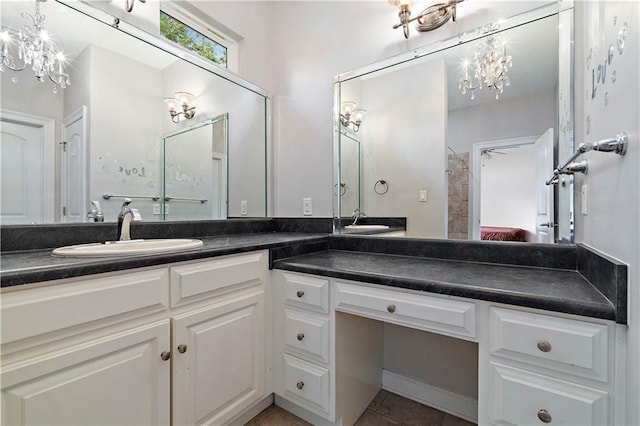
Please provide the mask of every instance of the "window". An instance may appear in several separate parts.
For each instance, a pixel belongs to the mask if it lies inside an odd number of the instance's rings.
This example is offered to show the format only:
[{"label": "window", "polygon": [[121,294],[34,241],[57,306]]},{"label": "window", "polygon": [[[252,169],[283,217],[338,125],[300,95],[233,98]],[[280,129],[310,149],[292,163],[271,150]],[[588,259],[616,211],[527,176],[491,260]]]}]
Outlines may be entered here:
[{"label": "window", "polygon": [[[186,11],[182,12],[173,6],[168,10],[160,10],[160,33],[166,38],[223,67],[231,69],[235,71],[236,68],[234,58],[237,47],[237,43],[209,29],[207,25],[197,20],[189,19],[190,14]],[[194,22],[201,25],[193,25],[192,22]],[[210,31],[202,31],[202,29],[207,29]]]}]

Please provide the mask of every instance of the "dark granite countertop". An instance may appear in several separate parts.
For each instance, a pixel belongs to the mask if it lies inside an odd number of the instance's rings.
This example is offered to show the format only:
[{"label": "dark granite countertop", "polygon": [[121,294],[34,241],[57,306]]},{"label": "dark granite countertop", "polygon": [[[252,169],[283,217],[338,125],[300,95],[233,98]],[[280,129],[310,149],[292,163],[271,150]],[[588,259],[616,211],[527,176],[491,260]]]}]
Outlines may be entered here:
[{"label": "dark granite countertop", "polygon": [[515,305],[612,320],[616,320],[616,307],[593,285],[578,272],[571,270],[514,265],[495,264],[376,253],[339,250],[325,250],[278,260],[274,262],[274,268],[409,289]]},{"label": "dark granite countertop", "polygon": [[[627,266],[583,244],[551,245],[546,244],[435,240],[348,235],[331,235],[332,219],[279,218],[267,219],[164,223],[146,223],[135,228],[137,238],[198,238],[204,241],[203,248],[177,253],[153,254],[120,258],[61,258],[51,256],[52,246],[79,244],[104,240],[112,236],[116,224],[74,224],[43,226],[3,226],[0,259],[0,285],[4,287],[201,259],[223,255],[269,249],[269,267],[404,288],[613,320],[622,324],[627,323]],[[394,222],[390,226],[403,226]]]},{"label": "dark granite countertop", "polygon": [[238,234],[220,236],[196,237],[203,241],[204,246],[198,249],[175,253],[154,254],[134,256],[122,258],[109,257],[87,259],[55,257],[51,255],[51,249],[16,251],[4,252],[0,254],[0,282],[2,287],[88,275],[192,260],[243,252],[267,249],[285,246],[295,246],[299,244],[307,244],[326,241],[328,234],[306,233],[293,233],[272,232],[268,233]]}]

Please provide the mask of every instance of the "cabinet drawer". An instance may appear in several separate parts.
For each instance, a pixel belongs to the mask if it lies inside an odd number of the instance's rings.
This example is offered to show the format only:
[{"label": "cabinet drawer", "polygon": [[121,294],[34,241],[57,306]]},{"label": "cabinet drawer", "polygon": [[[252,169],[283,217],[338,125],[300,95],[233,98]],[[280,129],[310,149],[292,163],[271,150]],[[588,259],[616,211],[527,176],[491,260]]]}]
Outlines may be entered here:
[{"label": "cabinet drawer", "polygon": [[608,348],[608,329],[606,325],[585,322],[525,312],[494,308],[490,310],[490,352],[495,355],[539,365],[544,367],[606,382],[607,378]]},{"label": "cabinet drawer", "polygon": [[[2,344],[4,344],[101,320],[112,320],[121,315],[125,319],[165,310],[168,306],[168,268],[159,269],[105,276],[44,287],[14,291],[3,294],[1,303],[2,329]],[[102,324],[91,324],[92,329]]]},{"label": "cabinet drawer", "polygon": [[417,294],[337,282],[335,286],[336,309],[344,312],[359,314],[375,319],[419,329],[460,337],[472,338],[476,336],[476,311],[474,303],[460,301]]},{"label": "cabinet drawer", "polygon": [[328,313],[329,309],[329,280],[294,274],[284,273],[284,284],[283,289],[285,302],[291,305],[324,313]]},{"label": "cabinet drawer", "polygon": [[608,415],[608,394],[605,392],[517,369],[491,363],[490,372],[493,392],[490,397],[490,418],[491,424],[527,425],[548,423],[553,424],[576,425],[600,425],[609,424]]},{"label": "cabinet drawer", "polygon": [[284,354],[284,384],[285,392],[290,399],[311,411],[326,417],[329,413],[329,370],[307,362],[295,357]]},{"label": "cabinet drawer", "polygon": [[325,363],[329,363],[329,319],[289,310],[284,310],[284,335],[285,351],[295,353]]},{"label": "cabinet drawer", "polygon": [[213,260],[171,267],[171,307],[179,306],[200,299],[210,297],[262,283],[265,269],[263,252],[221,257]]}]

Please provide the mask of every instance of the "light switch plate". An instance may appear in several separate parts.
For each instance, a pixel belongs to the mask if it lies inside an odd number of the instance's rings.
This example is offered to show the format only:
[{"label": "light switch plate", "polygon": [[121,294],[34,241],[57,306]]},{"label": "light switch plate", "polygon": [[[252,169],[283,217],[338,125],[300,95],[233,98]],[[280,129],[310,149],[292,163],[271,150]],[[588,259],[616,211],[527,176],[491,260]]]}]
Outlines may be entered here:
[{"label": "light switch plate", "polygon": [[303,215],[307,216],[311,216],[312,214],[312,198],[303,198]]},{"label": "light switch plate", "polygon": [[589,185],[585,184],[581,186],[581,213],[584,215],[588,215],[588,186]]},{"label": "light switch plate", "polygon": [[153,205],[153,214],[155,215],[159,215],[161,214],[161,210],[160,205],[161,204],[155,203]]},{"label": "light switch plate", "polygon": [[248,203],[246,200],[242,200],[241,202],[240,213],[241,215],[245,215],[245,217],[248,213]]},{"label": "light switch plate", "polygon": [[420,190],[419,193],[419,201],[422,202],[426,202],[427,200],[427,191],[425,190]]}]

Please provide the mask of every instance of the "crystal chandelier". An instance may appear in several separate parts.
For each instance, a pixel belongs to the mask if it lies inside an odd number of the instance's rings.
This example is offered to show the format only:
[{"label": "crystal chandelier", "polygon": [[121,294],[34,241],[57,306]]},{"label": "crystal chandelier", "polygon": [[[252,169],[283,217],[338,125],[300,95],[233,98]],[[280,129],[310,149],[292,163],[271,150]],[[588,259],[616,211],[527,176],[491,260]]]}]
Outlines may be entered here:
[{"label": "crystal chandelier", "polygon": [[[485,42],[477,43],[474,57],[471,63],[467,60],[463,61],[464,73],[459,82],[459,88],[463,95],[470,91],[472,100],[475,98],[474,89],[482,89],[483,84],[489,89],[495,90],[496,101],[503,92],[504,87],[510,85],[509,79],[506,75],[508,71],[512,66],[512,58],[506,54],[506,42],[502,42],[502,48],[496,46],[496,39],[492,36],[488,36]],[[469,65],[473,65],[473,80],[469,74]]]},{"label": "crystal chandelier", "polygon": [[[23,12],[21,16],[27,23],[23,24],[19,31],[5,27],[0,28],[0,50],[1,54],[0,71],[4,72],[7,69],[14,71],[21,71],[31,66],[37,80],[43,82],[47,76],[55,84],[63,88],[70,84],[69,76],[65,68],[65,58],[62,52],[58,50],[46,29],[46,17],[40,13],[40,2],[45,0],[36,0],[35,14]],[[56,91],[56,86],[54,86],[54,94]]]}]

